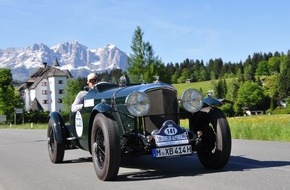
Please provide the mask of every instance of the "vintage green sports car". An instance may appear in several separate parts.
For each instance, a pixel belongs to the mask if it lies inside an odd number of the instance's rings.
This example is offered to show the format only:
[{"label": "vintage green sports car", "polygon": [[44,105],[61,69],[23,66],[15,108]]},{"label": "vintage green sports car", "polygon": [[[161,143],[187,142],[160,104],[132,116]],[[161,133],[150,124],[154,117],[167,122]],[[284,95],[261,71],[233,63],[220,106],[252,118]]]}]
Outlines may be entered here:
[{"label": "vintage green sports car", "polygon": [[[227,164],[230,157],[231,149],[231,134],[227,119],[221,110],[216,107],[222,102],[209,96],[203,98],[200,92],[194,89],[187,89],[180,98],[178,98],[176,89],[171,85],[157,81],[149,84],[127,85],[121,85],[104,82],[98,83],[93,89],[89,90],[84,99],[83,107],[79,111],[71,113],[70,125],[65,125],[62,115],[58,112],[50,112],[47,132],[48,142],[48,150],[50,159],[52,163],[59,163],[63,162],[65,150],[72,149],[82,149],[91,153],[95,172],[99,179],[104,181],[113,180],[117,177],[122,156],[126,154],[151,154],[154,159],[191,155],[195,152],[203,166],[209,169],[221,169]],[[188,119],[189,127],[185,128],[180,126],[180,119]]]}]

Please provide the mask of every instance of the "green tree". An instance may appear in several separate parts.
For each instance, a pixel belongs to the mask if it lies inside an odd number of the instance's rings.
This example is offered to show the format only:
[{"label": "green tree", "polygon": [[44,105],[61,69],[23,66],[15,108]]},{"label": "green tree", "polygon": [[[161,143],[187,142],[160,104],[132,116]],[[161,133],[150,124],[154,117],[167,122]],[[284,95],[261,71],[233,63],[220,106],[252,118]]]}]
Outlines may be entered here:
[{"label": "green tree", "polygon": [[234,114],[234,109],[232,104],[231,103],[227,103],[221,106],[221,110],[229,117],[234,116],[235,112]]},{"label": "green tree", "polygon": [[177,69],[172,76],[171,78],[171,82],[172,84],[176,84],[178,79],[180,76],[179,72]]},{"label": "green tree", "polygon": [[176,69],[172,63],[170,63],[166,65],[165,71],[166,75],[165,74],[166,78],[167,79],[163,80],[169,83],[172,83],[172,77],[176,70]]},{"label": "green tree", "polygon": [[68,79],[65,86],[65,92],[63,98],[63,110],[64,114],[68,114],[70,113],[70,109],[73,102],[74,102],[75,98],[79,91],[83,90],[86,85],[86,78],[80,78],[76,79],[70,78],[72,79]]},{"label": "green tree", "polygon": [[237,78],[238,82],[237,80],[238,83],[242,83],[246,80],[245,79],[242,72],[241,68],[239,68],[237,72],[237,76],[238,80]]},{"label": "green tree", "polygon": [[223,76],[223,63],[222,59],[218,58],[220,59],[216,59],[214,60],[210,59],[208,65],[208,70],[210,74],[211,80],[214,80]]},{"label": "green tree", "polygon": [[216,73],[215,75],[216,71],[211,71],[210,74],[211,78],[210,76],[211,80],[215,80],[216,78]]},{"label": "green tree", "polygon": [[141,77],[141,80],[144,80],[144,71],[146,66],[145,64],[144,51],[144,47],[143,36],[144,34],[139,26],[138,26],[133,35],[131,48],[133,52],[134,53],[130,55],[128,62],[128,70],[131,77],[131,75],[135,76]]},{"label": "green tree", "polygon": [[270,74],[273,74],[280,73],[280,67],[281,59],[282,58],[278,57],[274,56],[276,57],[272,57],[268,60],[269,66],[269,70]]},{"label": "green tree", "polygon": [[15,92],[14,88],[12,84],[12,79],[13,81],[11,70],[9,69],[4,68],[0,68],[0,115],[6,115],[7,120],[11,122],[13,121],[14,109],[18,102],[19,102],[15,97]]},{"label": "green tree", "polygon": [[277,90],[276,86],[278,77],[278,75],[273,75],[271,76],[266,78],[264,82],[266,84],[262,86],[264,87],[263,88],[266,96],[268,96],[270,99],[270,111],[273,111],[276,106],[275,101],[276,103],[277,97]]},{"label": "green tree", "polygon": [[250,65],[246,65],[244,71],[244,77],[245,81],[255,81],[255,73],[253,67]]},{"label": "green tree", "polygon": [[143,40],[143,36],[144,34],[139,26],[138,26],[136,30],[135,29],[134,34],[132,38],[132,43],[131,48],[133,52],[130,56],[128,63],[128,71],[131,78],[139,80],[138,82],[142,81],[143,82],[152,82],[154,76],[150,76],[158,73],[158,69],[162,63],[158,56],[155,56],[154,53],[152,45],[148,42],[144,42]]},{"label": "green tree", "polygon": [[145,73],[144,77],[146,82],[152,82],[156,80],[157,78],[156,79],[157,75],[160,81],[161,80],[163,82],[170,82],[170,78],[166,73],[165,66],[158,61],[153,61],[155,62],[150,63],[148,68]]},{"label": "green tree", "polygon": [[281,66],[280,74],[279,74],[277,79],[276,88],[278,93],[278,97],[281,98],[288,96],[290,91],[290,52],[288,52],[287,57],[286,59],[282,61]]},{"label": "green tree", "polygon": [[241,85],[238,91],[237,98],[237,104],[243,107],[253,108],[258,106],[264,101],[265,97],[262,87],[257,84],[258,83],[252,82],[247,81]]},{"label": "green tree", "polygon": [[184,83],[186,80],[187,79],[190,77],[190,73],[189,69],[185,68],[182,70],[181,76],[179,77],[177,82],[180,83]]},{"label": "green tree", "polygon": [[200,73],[200,79],[199,77],[198,81],[205,81],[209,79],[207,78],[209,78],[205,68],[201,68]]},{"label": "green tree", "polygon": [[238,92],[240,84],[237,80],[233,79],[229,85],[226,98],[232,101],[235,102],[236,102]]},{"label": "green tree", "polygon": [[227,93],[227,85],[225,79],[221,80],[223,79],[219,79],[217,83],[214,83],[214,88],[213,86],[215,97],[220,98],[225,98]]},{"label": "green tree", "polygon": [[268,63],[268,61],[261,61],[258,63],[258,67],[256,71],[256,75],[260,76],[264,75],[268,76],[270,75],[270,71]]}]

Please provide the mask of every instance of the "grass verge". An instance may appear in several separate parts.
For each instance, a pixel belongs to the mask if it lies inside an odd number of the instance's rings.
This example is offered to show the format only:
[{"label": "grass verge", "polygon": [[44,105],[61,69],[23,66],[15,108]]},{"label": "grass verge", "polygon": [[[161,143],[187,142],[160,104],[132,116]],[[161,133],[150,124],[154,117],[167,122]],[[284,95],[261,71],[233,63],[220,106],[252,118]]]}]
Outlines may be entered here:
[{"label": "grass verge", "polygon": [[[241,139],[254,140],[275,141],[279,141],[290,142],[290,114],[285,114],[281,115],[263,115],[253,116],[239,117],[235,117],[227,118],[230,126],[231,134],[233,139]],[[181,126],[188,127],[188,120],[181,120]]]},{"label": "grass verge", "polygon": [[[253,116],[239,117],[235,117],[227,118],[230,126],[232,137],[234,139],[262,140],[267,141],[281,141],[290,142],[290,114],[286,114],[282,115],[265,115]],[[26,123],[28,124],[10,125],[6,125],[0,124],[0,129],[6,128],[25,129],[46,129],[48,124],[34,124]],[[188,120],[181,120],[181,126],[188,127]]]},{"label": "grass verge", "polygon": [[263,140],[272,141],[285,141],[290,142],[290,114],[285,114],[283,115],[270,115],[252,116],[232,118],[228,118],[229,123],[231,128],[232,138],[237,139]]},{"label": "grass verge", "polygon": [[27,123],[23,124],[16,124],[18,125],[10,124],[12,125],[7,124],[3,125],[5,124],[0,124],[0,129],[6,129],[4,128],[9,129],[7,128],[14,129],[46,129],[48,125],[47,123],[43,124],[42,124]]}]

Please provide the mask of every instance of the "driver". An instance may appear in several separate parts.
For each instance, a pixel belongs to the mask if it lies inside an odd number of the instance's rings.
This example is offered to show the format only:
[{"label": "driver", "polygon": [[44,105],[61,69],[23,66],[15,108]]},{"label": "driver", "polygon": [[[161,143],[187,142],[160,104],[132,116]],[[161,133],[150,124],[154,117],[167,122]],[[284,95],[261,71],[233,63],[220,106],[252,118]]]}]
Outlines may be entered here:
[{"label": "driver", "polygon": [[93,88],[93,87],[97,82],[97,75],[94,73],[90,73],[87,77],[87,83],[89,87],[89,90],[85,90],[79,92],[76,97],[71,107],[71,111],[74,112],[78,111],[79,110],[83,107],[84,100],[84,96],[88,93],[88,91]]}]

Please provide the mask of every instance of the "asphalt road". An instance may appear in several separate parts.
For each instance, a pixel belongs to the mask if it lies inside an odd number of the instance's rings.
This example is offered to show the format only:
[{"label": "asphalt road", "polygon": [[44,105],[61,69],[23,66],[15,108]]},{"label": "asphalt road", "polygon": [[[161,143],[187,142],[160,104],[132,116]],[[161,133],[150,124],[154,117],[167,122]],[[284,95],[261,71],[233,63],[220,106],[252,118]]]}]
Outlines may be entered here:
[{"label": "asphalt road", "polygon": [[290,189],[290,143],[276,142],[233,140],[232,152],[230,160],[227,166],[222,170],[216,171],[212,171],[204,169],[195,155],[191,156],[177,158],[154,160],[149,156],[129,157],[123,158],[117,179],[112,182],[105,182],[98,180],[94,171],[90,154],[81,150],[70,150],[65,152],[65,162],[61,164],[52,164],[49,159],[47,151],[46,130],[30,130],[0,129],[0,190],[31,190],[35,189],[50,190],[54,189],[57,190],[65,189],[76,190],[82,189],[87,190],[93,189],[116,190],[123,190],[179,189],[234,190],[245,189],[249,190],[254,189],[259,190],[263,189],[276,190]]}]

